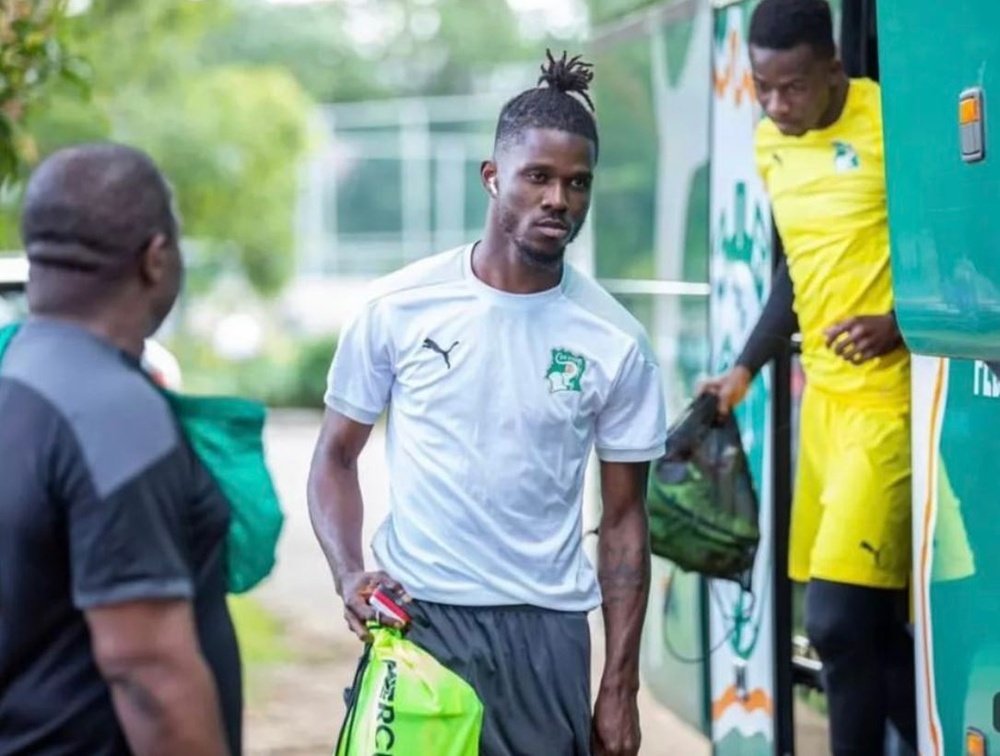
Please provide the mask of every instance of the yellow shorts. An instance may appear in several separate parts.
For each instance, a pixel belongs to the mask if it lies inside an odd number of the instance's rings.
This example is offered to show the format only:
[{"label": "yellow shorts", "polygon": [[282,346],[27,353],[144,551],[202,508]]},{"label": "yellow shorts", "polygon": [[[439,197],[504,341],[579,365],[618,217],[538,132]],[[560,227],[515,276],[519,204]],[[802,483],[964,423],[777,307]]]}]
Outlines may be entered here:
[{"label": "yellow shorts", "polygon": [[908,407],[861,407],[807,387],[802,400],[799,454],[792,515],[789,566],[790,578],[800,582],[815,578],[869,587],[902,588],[909,584],[911,560],[911,471],[910,416]]}]

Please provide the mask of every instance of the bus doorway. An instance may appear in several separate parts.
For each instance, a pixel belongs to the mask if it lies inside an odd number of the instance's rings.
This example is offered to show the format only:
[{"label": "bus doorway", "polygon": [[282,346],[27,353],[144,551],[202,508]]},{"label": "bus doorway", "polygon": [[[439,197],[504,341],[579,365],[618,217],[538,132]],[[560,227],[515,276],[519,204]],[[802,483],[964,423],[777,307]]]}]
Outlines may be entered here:
[{"label": "bus doorway", "polygon": [[[828,737],[819,663],[804,637],[803,589],[787,578],[790,513],[798,434],[798,410],[804,379],[796,354],[792,350],[764,370],[736,412],[761,500],[761,530],[765,534],[758,552],[750,597],[733,586],[708,580],[710,656],[711,734],[715,756],[758,754],[820,756],[828,752]],[[768,200],[753,161],[754,132],[761,116],[754,92],[746,36],[756,0],[714,0],[713,11],[712,97],[710,143],[711,292],[710,296],[711,374],[727,370],[766,301],[773,272],[781,260],[780,240],[774,231]],[[849,76],[879,78],[874,0],[831,0],[843,59]]]},{"label": "bus doorway", "polygon": [[[788,543],[776,543],[775,563],[776,567],[775,627],[790,629],[790,636],[777,635],[775,659],[780,660],[774,674],[779,688],[776,692],[776,721],[778,753],[812,756],[828,752],[828,728],[825,714],[826,704],[821,678],[822,665],[810,647],[804,628],[804,585],[793,583],[787,579],[782,558],[786,558]],[[776,524],[780,532],[787,532],[793,481],[797,455],[799,406],[805,381],[794,343],[785,363],[776,365],[774,405],[774,457]],[[838,17],[837,27],[839,52],[848,77],[880,80],[876,0],[842,0],[830,3]],[[913,752],[902,740],[889,723],[885,748],[885,756],[913,756]],[[780,239],[775,232],[774,245],[776,266],[781,256]],[[792,660],[789,667],[783,668],[780,662],[788,658]]]}]

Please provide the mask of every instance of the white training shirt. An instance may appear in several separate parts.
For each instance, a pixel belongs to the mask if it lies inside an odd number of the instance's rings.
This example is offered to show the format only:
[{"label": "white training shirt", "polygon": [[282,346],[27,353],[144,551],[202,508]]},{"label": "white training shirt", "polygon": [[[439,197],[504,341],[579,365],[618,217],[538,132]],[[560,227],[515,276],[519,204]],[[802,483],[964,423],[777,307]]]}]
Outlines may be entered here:
[{"label": "white training shirt", "polygon": [[596,574],[582,547],[582,492],[589,455],[595,445],[601,461],[638,462],[655,459],[663,452],[666,432],[665,409],[659,369],[641,325],[598,284],[566,264],[560,286],[535,294],[512,294],[489,287],[472,273],[470,245],[419,261],[377,282],[365,307],[342,334],[330,372],[325,404],[359,423],[373,424],[388,407],[386,452],[390,479],[390,514],[374,536],[373,549],[381,568],[401,582],[415,599],[469,606],[524,604],[565,611],[585,611],[601,604]]}]

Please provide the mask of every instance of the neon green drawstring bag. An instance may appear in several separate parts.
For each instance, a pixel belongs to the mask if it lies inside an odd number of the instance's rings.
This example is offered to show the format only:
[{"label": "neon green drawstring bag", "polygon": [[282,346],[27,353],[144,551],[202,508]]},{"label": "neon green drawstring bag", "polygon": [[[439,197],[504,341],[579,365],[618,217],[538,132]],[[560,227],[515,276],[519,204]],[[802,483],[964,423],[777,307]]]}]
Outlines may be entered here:
[{"label": "neon green drawstring bag", "polygon": [[[283,514],[265,460],[262,437],[265,415],[264,405],[248,400],[230,397],[203,397],[183,395],[161,389],[192,448],[212,476],[230,505],[230,525],[226,544],[228,589],[230,593],[242,593],[251,589],[269,574],[274,565],[276,548],[283,522]],[[0,328],[0,359],[19,327],[19,322]]]},{"label": "neon green drawstring bag", "polygon": [[376,626],[371,629],[373,640],[366,646],[351,689],[347,713],[333,756],[389,756],[396,753],[405,756],[478,756],[483,706],[470,684],[438,662],[432,655],[404,637],[396,628]]}]

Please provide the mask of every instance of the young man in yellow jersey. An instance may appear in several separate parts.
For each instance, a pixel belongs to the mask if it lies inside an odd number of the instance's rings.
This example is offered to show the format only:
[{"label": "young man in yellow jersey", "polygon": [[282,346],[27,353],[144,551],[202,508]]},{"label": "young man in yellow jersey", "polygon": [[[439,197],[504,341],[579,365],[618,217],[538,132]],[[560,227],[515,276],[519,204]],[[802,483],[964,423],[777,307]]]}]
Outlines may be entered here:
[{"label": "young man in yellow jersey", "polygon": [[705,386],[718,395],[724,412],[743,398],[753,377],[799,325],[806,387],[802,402],[800,446],[792,518],[789,570],[792,580],[807,582],[805,627],[822,660],[829,707],[831,750],[835,756],[882,755],[887,718],[911,745],[915,741],[913,643],[905,622],[911,558],[910,511],[910,361],[893,314],[879,85],[867,79],[848,79],[835,50],[830,9],[825,0],[762,0],[750,25],[750,55],[758,99],[766,116],[758,126],[755,143],[757,165],[766,186],[785,253],[765,309],[734,369]]}]

